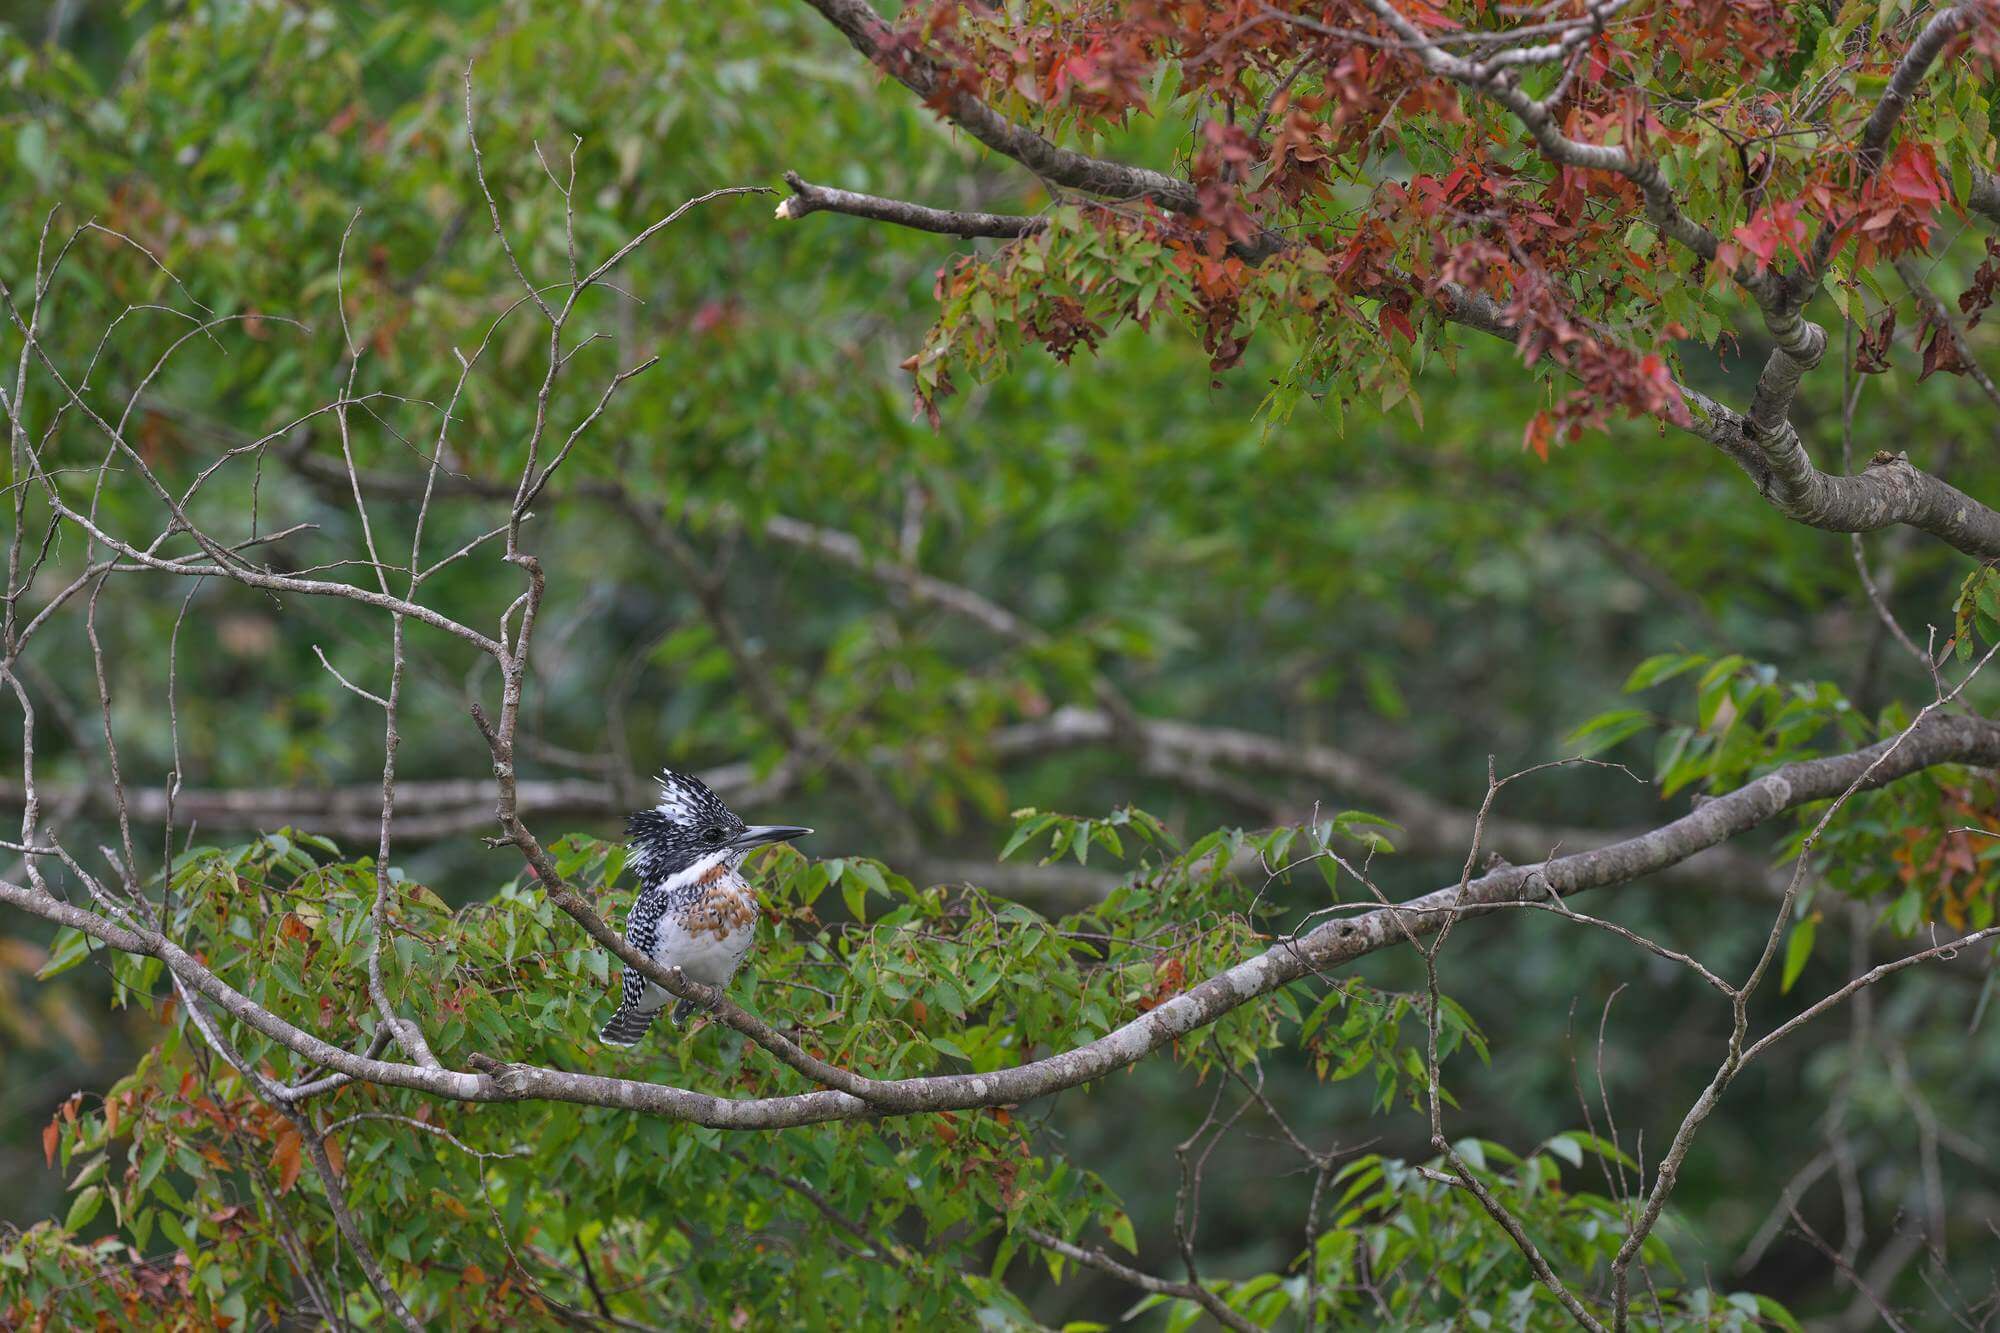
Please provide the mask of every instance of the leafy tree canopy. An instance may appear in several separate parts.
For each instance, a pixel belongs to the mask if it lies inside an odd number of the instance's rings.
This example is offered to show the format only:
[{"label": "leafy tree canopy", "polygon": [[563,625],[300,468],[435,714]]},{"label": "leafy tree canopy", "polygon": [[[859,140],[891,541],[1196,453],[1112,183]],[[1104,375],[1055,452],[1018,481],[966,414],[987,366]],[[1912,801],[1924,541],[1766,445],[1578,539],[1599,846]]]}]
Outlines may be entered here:
[{"label": "leafy tree canopy", "polygon": [[[1826,1313],[1976,1323],[1996,1308],[1990,1155],[1973,1130],[2000,1077],[1980,1023],[1992,983],[2000,741],[1982,668],[2000,632],[1986,314],[1995,292],[1994,7],[1909,0],[932,4],[282,6],[215,0],[153,12],[81,4],[0,31],[0,366],[10,468],[0,673],[22,830],[0,887],[7,1230],[0,1233],[0,1319],[19,1325],[822,1327],[1789,1327]],[[626,958],[615,930],[635,887],[615,830],[663,762],[700,769],[735,807],[823,830],[751,862],[765,907],[753,962],[725,996],[661,975],[712,1011],[626,1052],[595,1041]]]}]

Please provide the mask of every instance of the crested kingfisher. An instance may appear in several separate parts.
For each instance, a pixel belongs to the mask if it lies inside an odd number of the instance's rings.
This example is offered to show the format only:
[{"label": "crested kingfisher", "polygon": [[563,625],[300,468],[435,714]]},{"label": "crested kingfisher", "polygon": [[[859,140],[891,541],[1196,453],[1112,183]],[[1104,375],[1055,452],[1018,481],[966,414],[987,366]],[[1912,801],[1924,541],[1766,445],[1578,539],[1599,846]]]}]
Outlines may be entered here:
[{"label": "crested kingfisher", "polygon": [[[795,825],[746,825],[698,778],[668,768],[660,776],[661,799],[655,807],[633,813],[627,819],[628,860],[641,888],[626,921],[626,941],[637,951],[707,986],[727,986],[753,944],[759,910],[756,892],[739,871],[745,856],[758,846],[800,838],[813,830]],[[629,967],[624,973],[622,1002],[598,1035],[605,1044],[621,1046],[635,1045],[673,995]],[[678,1024],[696,1005],[681,999],[671,1017]]]}]

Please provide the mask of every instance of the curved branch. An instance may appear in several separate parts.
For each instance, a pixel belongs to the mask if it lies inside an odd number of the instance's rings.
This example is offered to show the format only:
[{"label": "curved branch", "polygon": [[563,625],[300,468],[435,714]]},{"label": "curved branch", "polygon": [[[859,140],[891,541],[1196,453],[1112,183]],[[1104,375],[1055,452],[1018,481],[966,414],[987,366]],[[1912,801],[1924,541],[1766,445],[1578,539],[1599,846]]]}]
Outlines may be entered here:
[{"label": "curved branch", "polygon": [[1524,866],[1509,866],[1406,902],[1323,923],[1205,980],[1090,1043],[1003,1070],[890,1080],[855,1079],[868,1096],[833,1090],[736,1100],[665,1085],[487,1060],[480,1075],[371,1059],[329,1044],[259,1007],[157,932],[128,929],[35,890],[0,882],[0,901],[68,925],[127,951],[155,956],[232,1016],[308,1059],[355,1078],[467,1101],[544,1099],[611,1107],[728,1129],[772,1129],[843,1119],[1013,1105],[1097,1080],[1290,983],[1436,931],[1448,920],[1502,910],[1509,905],[1622,884],[1666,868],[1799,806],[1882,785],[1944,762],[2000,766],[2000,723],[1936,713],[1898,737],[1855,752],[1789,764],[1658,828],[1609,846]]},{"label": "curved branch", "polygon": [[1228,1306],[1217,1293],[1196,1282],[1167,1280],[1130,1267],[1106,1255],[1102,1249],[1085,1249],[1038,1228],[1024,1225],[1020,1232],[1037,1244],[1078,1264],[1105,1274],[1148,1293],[1169,1296],[1197,1304],[1219,1323],[1239,1333],[1255,1333],[1260,1327]]},{"label": "curved branch", "polygon": [[1974,177],[1969,193],[1963,202],[1965,207],[1986,219],[1988,223],[2000,226],[2000,178],[1990,173],[1979,173]]},{"label": "curved branch", "polygon": [[[1735,413],[1683,386],[1685,400],[1711,418],[1694,431],[1731,454],[1781,513],[1809,526],[1850,533],[1907,523],[1981,559],[2000,554],[2000,514],[1902,460],[1881,463],[1860,477],[1829,476],[1814,469],[1788,419],[1799,382],[1825,355],[1826,333],[1798,313],[1816,289],[1834,238],[1832,228],[1824,228],[1812,256],[1787,279],[1739,273],[1758,305],[1775,347],[1761,375],[1747,415]],[[978,99],[948,87],[939,68],[920,54],[909,53],[864,0],[807,0],[869,60],[927,99],[942,99],[947,115],[985,143],[1057,183],[1102,195],[1154,198],[1180,212],[1198,211],[1192,185],[1158,173],[1072,153],[1004,120]],[[1616,173],[1638,186],[1653,226],[1704,260],[1713,260],[1719,247],[1714,233],[1688,217],[1656,164],[1640,159],[1624,146],[1584,143],[1561,133],[1550,106],[1521,92],[1511,65],[1451,56],[1387,0],[1365,2],[1426,70],[1494,99],[1520,120],[1545,158],[1562,167]],[[957,212],[811,185],[788,172],[795,195],[779,207],[780,218],[830,210],[950,235],[1016,237],[1037,229],[1037,218]],[[1944,49],[1974,21],[1979,0],[1964,0],[1934,16],[1904,54],[1858,139],[1863,177],[1878,170],[1903,111]],[[1449,321],[1512,340],[1516,333],[1496,302],[1447,283],[1432,297]],[[1983,176],[1974,185],[1969,205],[2000,220],[2000,183]],[[1259,257],[1284,248],[1284,239],[1268,230],[1255,243]]]},{"label": "curved branch", "polygon": [[[1777,344],[1759,379],[1749,415],[1755,436],[1772,437],[1790,430],[1787,418],[1801,378],[1821,361],[1829,341],[1823,328],[1799,317],[1818,289],[1844,229],[1829,219],[1821,223],[1810,253],[1788,277],[1746,282],[1762,312],[1767,329]],[[1934,15],[1903,55],[1857,139],[1856,190],[1878,174],[1896,125],[1933,65],[1948,44],[1972,23],[1974,7],[1984,0],[1964,0]]]},{"label": "curved branch", "polygon": [[1198,213],[1200,203],[1192,184],[1164,173],[1092,157],[1056,145],[1028,129],[1012,124],[977,98],[948,84],[944,73],[929,56],[904,50],[896,35],[864,0],[805,0],[852,43],[867,60],[925,100],[940,106],[944,114],[985,146],[1018,162],[1046,181],[1096,195],[1128,199],[1151,198],[1177,213]]},{"label": "curved branch", "polygon": [[1902,524],[1934,536],[1963,553],[1982,560],[2000,557],[2000,513],[1947,483],[1915,467],[1904,453],[1878,452],[1860,475],[1824,473],[1813,462],[1793,425],[1781,419],[1771,434],[1762,433],[1750,418],[1734,412],[1697,391],[1683,387],[1683,392],[1700,417],[1694,430],[1731,457],[1749,474],[1766,500],[1792,520],[1828,531],[1856,533]]},{"label": "curved branch", "polygon": [[1862,130],[1858,143],[1858,160],[1863,180],[1879,170],[1896,126],[1934,64],[1952,40],[1971,27],[1987,0],[1962,0],[1936,13],[1907,49]]}]

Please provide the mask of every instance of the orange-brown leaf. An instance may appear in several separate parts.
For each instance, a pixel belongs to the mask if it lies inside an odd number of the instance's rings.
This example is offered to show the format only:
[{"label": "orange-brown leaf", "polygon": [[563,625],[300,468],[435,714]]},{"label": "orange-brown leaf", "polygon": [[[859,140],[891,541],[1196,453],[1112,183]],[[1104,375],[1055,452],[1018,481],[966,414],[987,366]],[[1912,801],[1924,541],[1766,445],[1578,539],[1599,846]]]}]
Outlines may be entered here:
[{"label": "orange-brown leaf", "polygon": [[288,1122],[280,1128],[276,1136],[272,1159],[273,1165],[279,1176],[279,1195],[287,1194],[295,1184],[301,1169],[303,1144],[298,1128]]}]

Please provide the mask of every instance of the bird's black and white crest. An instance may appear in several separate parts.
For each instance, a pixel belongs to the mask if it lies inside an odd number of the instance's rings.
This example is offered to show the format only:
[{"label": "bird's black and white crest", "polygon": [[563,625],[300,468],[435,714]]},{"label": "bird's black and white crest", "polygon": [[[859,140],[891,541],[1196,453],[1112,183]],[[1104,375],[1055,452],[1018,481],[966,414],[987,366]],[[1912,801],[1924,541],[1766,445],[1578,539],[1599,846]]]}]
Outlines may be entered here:
[{"label": "bird's black and white crest", "polygon": [[627,818],[627,840],[631,855],[628,864],[642,886],[656,884],[725,848],[746,826],[698,777],[667,768],[659,775],[661,799],[654,808],[633,813]]}]

